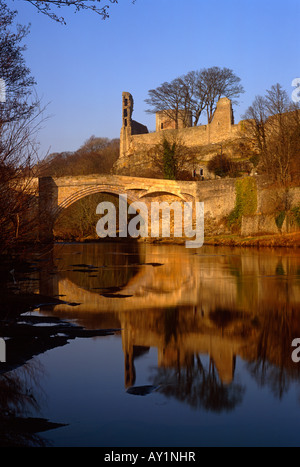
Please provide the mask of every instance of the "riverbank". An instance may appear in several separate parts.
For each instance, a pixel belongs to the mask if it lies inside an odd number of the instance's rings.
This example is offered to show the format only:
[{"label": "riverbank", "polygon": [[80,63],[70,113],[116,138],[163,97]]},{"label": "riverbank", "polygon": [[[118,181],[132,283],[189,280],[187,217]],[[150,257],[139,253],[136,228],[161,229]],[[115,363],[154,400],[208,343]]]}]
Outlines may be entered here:
[{"label": "riverbank", "polygon": [[[273,235],[260,235],[247,237],[233,234],[228,235],[205,236],[204,245],[211,246],[252,247],[263,248],[261,247],[284,248],[300,248],[300,232],[295,233]],[[152,244],[177,244],[182,245],[190,238],[177,238],[171,237],[169,238],[152,238],[140,239],[137,241]],[[88,236],[90,237],[78,237],[75,239],[65,239],[61,238],[57,239],[57,243],[90,243],[107,241],[108,242],[118,242],[119,238],[111,239],[101,239]],[[135,239],[131,239],[131,241],[135,241]]]},{"label": "riverbank", "polygon": [[[277,235],[252,236],[246,237],[232,234],[230,235],[206,236],[204,240],[204,246],[218,246],[241,247],[264,248],[262,247],[271,248],[300,248],[300,232],[296,233]],[[184,245],[188,239],[183,239],[170,238],[166,239],[142,239],[143,242],[154,244],[173,244]]]},{"label": "riverbank", "polygon": [[205,245],[221,246],[244,247],[255,247],[262,248],[260,247],[287,248],[300,248],[300,232],[295,233],[278,235],[272,235],[243,237],[236,235],[222,235],[214,237],[209,237],[205,238]]}]

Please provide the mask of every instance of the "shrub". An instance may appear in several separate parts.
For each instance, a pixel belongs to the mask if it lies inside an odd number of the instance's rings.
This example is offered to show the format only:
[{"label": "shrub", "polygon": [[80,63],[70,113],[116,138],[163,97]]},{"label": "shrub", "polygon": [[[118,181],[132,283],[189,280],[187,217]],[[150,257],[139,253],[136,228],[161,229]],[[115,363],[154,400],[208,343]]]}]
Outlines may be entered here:
[{"label": "shrub", "polygon": [[222,155],[217,155],[212,158],[209,162],[207,167],[210,172],[215,174],[215,175],[223,178],[227,176],[234,178],[240,177],[242,171],[249,171],[245,164],[240,162],[234,161],[224,154]]},{"label": "shrub", "polygon": [[286,212],[284,211],[282,211],[278,213],[275,219],[276,224],[279,230],[281,230],[285,219],[286,217]]},{"label": "shrub", "polygon": [[175,180],[176,178],[177,173],[176,152],[176,143],[171,143],[166,139],[164,139],[163,144],[163,164],[164,178],[171,180]]},{"label": "shrub", "polygon": [[212,158],[208,163],[207,169],[208,167],[209,172],[213,173],[217,176],[221,177],[225,177],[230,173],[231,169],[231,162],[229,158],[224,154],[222,155],[217,155]]}]

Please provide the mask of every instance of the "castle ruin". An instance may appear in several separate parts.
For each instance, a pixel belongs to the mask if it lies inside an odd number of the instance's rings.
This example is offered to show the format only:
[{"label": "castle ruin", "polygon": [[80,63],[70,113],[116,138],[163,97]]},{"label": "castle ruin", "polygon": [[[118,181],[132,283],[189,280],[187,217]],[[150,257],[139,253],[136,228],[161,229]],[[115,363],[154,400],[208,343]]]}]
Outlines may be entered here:
[{"label": "castle ruin", "polygon": [[134,103],[132,95],[128,92],[123,92],[122,97],[122,127],[120,137],[120,155],[116,165],[117,174],[132,175],[137,171],[147,167],[150,168],[151,162],[148,157],[150,151],[162,142],[162,136],[170,140],[179,140],[181,144],[190,150],[193,155],[193,161],[189,159],[183,162],[186,166],[186,170],[192,170],[192,164],[205,164],[208,160],[219,152],[220,145],[225,145],[238,139],[242,128],[242,122],[235,125],[231,100],[225,97],[219,100],[211,123],[206,125],[192,126],[192,115],[183,111],[179,114],[177,128],[175,128],[175,119],[170,117],[170,111],[161,111],[156,114],[156,131],[152,133],[149,132],[147,127],[137,122],[132,119],[133,109]]}]

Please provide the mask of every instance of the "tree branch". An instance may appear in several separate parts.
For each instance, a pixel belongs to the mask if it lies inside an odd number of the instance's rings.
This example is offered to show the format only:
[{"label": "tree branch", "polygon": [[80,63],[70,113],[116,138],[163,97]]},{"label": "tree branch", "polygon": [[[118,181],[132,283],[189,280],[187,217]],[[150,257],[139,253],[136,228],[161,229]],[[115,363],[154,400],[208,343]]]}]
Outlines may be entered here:
[{"label": "tree branch", "polygon": [[[57,15],[53,9],[57,8],[58,9],[66,7],[72,7],[75,9],[75,13],[81,10],[89,10],[99,15],[104,19],[109,17],[108,11],[110,6],[107,4],[101,7],[100,4],[101,0],[24,0],[26,1],[34,6],[38,11],[47,16],[53,20],[62,24],[66,24],[65,19]],[[108,0],[111,4],[118,3],[118,0]]]}]

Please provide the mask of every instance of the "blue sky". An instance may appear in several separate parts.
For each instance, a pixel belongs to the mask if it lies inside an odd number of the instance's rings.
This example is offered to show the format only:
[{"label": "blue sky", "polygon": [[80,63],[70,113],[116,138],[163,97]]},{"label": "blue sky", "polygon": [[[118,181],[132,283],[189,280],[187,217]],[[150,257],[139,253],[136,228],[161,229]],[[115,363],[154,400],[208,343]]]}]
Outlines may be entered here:
[{"label": "blue sky", "polygon": [[38,12],[30,3],[23,0],[7,0],[8,6],[19,11],[17,19],[22,24],[32,23],[30,35],[26,38],[27,50],[25,54],[26,62],[37,82],[36,90],[43,103],[48,105],[46,112],[50,117],[44,124],[39,136],[41,144],[41,157],[48,152],[74,151],[92,135],[117,139],[120,135],[121,121],[121,96],[123,91],[131,92],[135,102],[133,118],[149,127],[150,131],[155,129],[155,116],[145,113],[148,91],[189,71],[214,66],[231,68],[241,79],[246,92],[241,97],[239,106],[235,108],[235,120],[239,120],[256,95],[261,94],[278,82],[291,94],[293,90],[291,84],[293,79],[300,76],[299,57],[299,34],[300,0],[137,0],[133,5],[131,0],[122,0],[110,6],[110,18],[104,21],[97,15],[91,12],[74,13],[69,7],[59,11],[67,21],[66,26],[56,23]]}]

